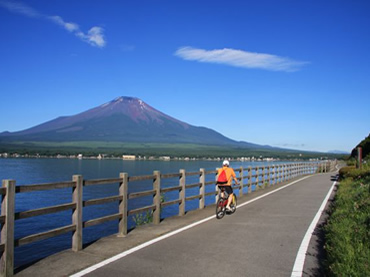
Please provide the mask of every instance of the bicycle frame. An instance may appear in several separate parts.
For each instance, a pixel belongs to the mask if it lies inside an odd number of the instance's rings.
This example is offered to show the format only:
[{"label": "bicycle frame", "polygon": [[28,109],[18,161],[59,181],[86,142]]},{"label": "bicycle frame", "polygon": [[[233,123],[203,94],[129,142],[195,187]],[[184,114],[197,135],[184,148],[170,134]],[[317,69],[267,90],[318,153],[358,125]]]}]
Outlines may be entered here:
[{"label": "bicycle frame", "polygon": [[[219,186],[219,195],[216,206],[216,216],[219,220],[220,219],[226,214],[226,207],[228,203],[229,194],[228,194],[223,186]],[[229,206],[232,208],[230,212],[230,213],[234,213],[236,210],[237,199],[235,194],[233,194],[233,203]]]}]

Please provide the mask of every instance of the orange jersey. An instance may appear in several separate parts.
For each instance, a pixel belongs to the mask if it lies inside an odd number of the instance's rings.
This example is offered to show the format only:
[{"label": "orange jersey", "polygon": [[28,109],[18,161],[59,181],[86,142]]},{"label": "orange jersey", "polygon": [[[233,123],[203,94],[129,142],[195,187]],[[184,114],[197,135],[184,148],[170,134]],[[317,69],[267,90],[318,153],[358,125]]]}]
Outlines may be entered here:
[{"label": "orange jersey", "polygon": [[224,169],[225,171],[227,180],[227,184],[224,185],[227,186],[231,186],[233,178],[236,178],[236,175],[233,169],[229,167],[224,166],[223,168],[218,169],[218,175],[220,175],[220,174]]}]

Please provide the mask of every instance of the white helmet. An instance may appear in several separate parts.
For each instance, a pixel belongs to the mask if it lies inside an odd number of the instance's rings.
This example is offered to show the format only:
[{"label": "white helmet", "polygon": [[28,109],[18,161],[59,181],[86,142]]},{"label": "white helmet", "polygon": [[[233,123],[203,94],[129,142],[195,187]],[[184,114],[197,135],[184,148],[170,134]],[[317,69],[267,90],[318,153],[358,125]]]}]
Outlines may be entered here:
[{"label": "white helmet", "polygon": [[224,160],[223,162],[223,166],[229,166],[229,161],[228,160]]}]

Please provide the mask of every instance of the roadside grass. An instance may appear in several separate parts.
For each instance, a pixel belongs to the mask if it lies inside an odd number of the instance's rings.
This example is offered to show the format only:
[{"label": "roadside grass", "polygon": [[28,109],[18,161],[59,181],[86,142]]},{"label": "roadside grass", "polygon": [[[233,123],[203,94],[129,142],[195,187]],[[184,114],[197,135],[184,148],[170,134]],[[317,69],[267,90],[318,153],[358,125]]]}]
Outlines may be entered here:
[{"label": "roadside grass", "polygon": [[331,215],[325,228],[325,248],[327,257],[325,262],[326,272],[328,276],[369,276],[370,270],[370,166],[366,165],[362,170],[353,168],[344,168],[340,174],[341,178],[340,182],[331,211]]}]

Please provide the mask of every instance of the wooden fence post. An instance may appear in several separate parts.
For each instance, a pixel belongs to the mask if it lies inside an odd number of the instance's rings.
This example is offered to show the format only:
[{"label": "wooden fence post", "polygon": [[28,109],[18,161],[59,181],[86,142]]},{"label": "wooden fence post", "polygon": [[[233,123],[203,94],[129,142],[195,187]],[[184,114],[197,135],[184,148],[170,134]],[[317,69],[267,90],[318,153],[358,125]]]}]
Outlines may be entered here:
[{"label": "wooden fence post", "polygon": [[72,250],[76,252],[82,250],[83,242],[82,236],[83,230],[82,216],[83,202],[83,179],[81,175],[73,175],[73,182],[75,182],[75,187],[73,187],[72,192],[72,201],[76,206],[72,211],[72,224],[76,226],[76,230],[73,232],[72,239]]},{"label": "wooden fence post", "polygon": [[153,186],[153,190],[155,190],[155,194],[153,198],[153,204],[155,205],[155,209],[153,212],[153,223],[156,224],[160,224],[161,204],[161,196],[160,192],[161,180],[160,171],[154,171],[153,173],[154,177]]},{"label": "wooden fence post", "polygon": [[356,167],[360,169],[362,168],[362,147],[357,147],[357,162]]},{"label": "wooden fence post", "polygon": [[218,191],[219,192],[217,181],[218,173],[218,168],[216,168],[216,172],[217,170],[215,177],[215,193],[216,191],[215,196],[215,203],[217,203],[219,195]]},{"label": "wooden fence post", "polygon": [[283,169],[282,167],[283,172],[282,174],[284,175],[283,178],[284,181],[288,181],[290,178],[290,165],[288,164],[284,164]]},{"label": "wooden fence post", "polygon": [[200,182],[199,195],[200,193],[199,205],[199,209],[204,209],[205,205],[205,169],[203,168],[201,168],[200,171],[199,184]]},{"label": "wooden fence post", "polygon": [[239,191],[239,197],[242,197],[243,195],[243,188],[244,184],[243,186],[244,180],[243,168],[241,165],[240,170],[240,175],[239,175],[240,177],[239,188],[240,186]]},{"label": "wooden fence post", "polygon": [[248,168],[248,175],[249,181],[248,179],[249,184],[248,189],[248,194],[252,192],[252,168],[250,165]]},{"label": "wooden fence post", "polygon": [[256,170],[256,190],[255,188],[256,191],[259,190],[259,168],[257,165]]},{"label": "wooden fence post", "polygon": [[119,203],[119,212],[122,216],[120,220],[119,221],[119,228],[118,237],[124,237],[127,235],[128,221],[128,173],[120,173],[121,182],[119,188],[119,194],[122,198],[122,199]]},{"label": "wooden fence post", "polygon": [[2,186],[6,188],[6,194],[2,197],[1,210],[1,216],[5,216],[4,222],[1,228],[1,241],[4,245],[4,250],[1,256],[0,265],[0,276],[13,276],[14,272],[14,229],[15,221],[14,223],[15,201],[15,180],[2,180]]},{"label": "wooden fence post", "polygon": [[180,169],[180,172],[181,176],[179,180],[180,191],[179,194],[179,198],[181,201],[179,207],[179,216],[181,216],[185,215],[185,201],[186,203],[185,196],[185,189],[186,182],[185,171],[184,169]]},{"label": "wooden fence post", "polygon": [[294,171],[293,175],[293,178],[297,177],[297,163],[296,164],[295,162],[294,167],[293,173]]},{"label": "wooden fence post", "polygon": [[271,166],[268,166],[267,169],[267,182],[268,186],[267,184],[268,188],[271,184]]},{"label": "wooden fence post", "polygon": [[279,165],[277,166],[276,179],[277,181],[276,182],[277,184],[281,182],[283,182],[284,178],[284,165]]}]

